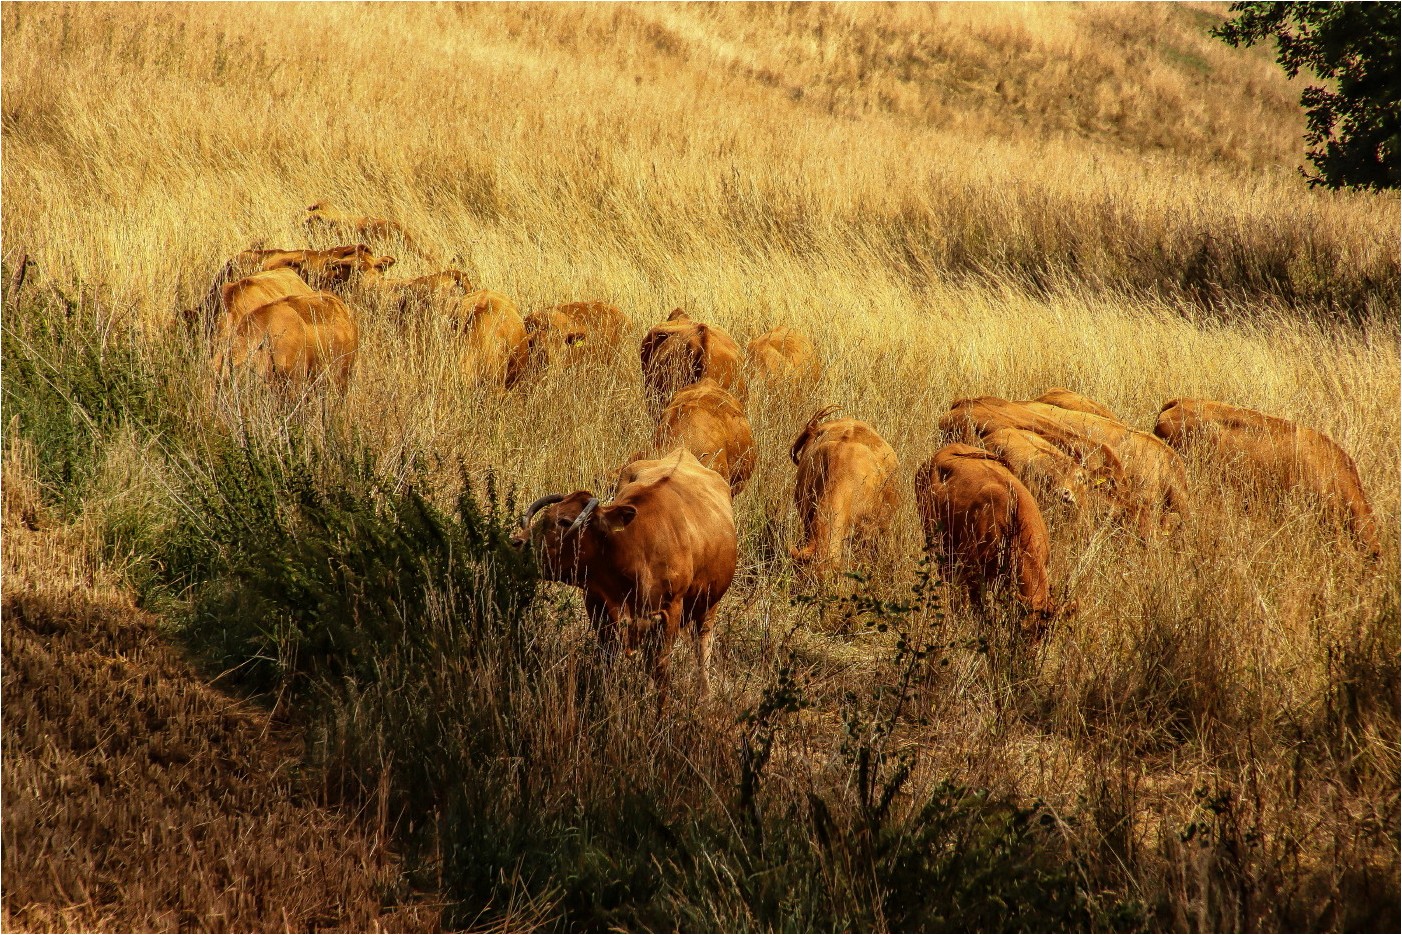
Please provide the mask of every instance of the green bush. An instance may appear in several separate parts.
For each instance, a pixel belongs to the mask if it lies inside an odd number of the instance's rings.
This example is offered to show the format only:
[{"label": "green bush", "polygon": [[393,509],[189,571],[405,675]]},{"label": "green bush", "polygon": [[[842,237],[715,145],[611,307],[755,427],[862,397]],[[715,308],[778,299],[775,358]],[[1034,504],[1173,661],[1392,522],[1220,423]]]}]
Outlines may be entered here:
[{"label": "green bush", "polygon": [[189,361],[170,347],[159,343],[141,350],[131,335],[103,320],[104,312],[93,304],[79,305],[54,288],[52,294],[42,293],[6,309],[3,328],[3,402],[6,416],[36,448],[38,476],[46,501],[69,512],[81,502],[85,488],[100,464],[104,442],[120,427],[134,425],[156,435],[171,427],[173,415],[181,410],[174,392]]},{"label": "green bush", "polygon": [[304,689],[311,680],[373,679],[390,652],[424,652],[426,633],[418,627],[432,604],[466,633],[472,649],[483,642],[490,627],[504,627],[516,646],[515,659],[524,660],[522,618],[534,592],[534,569],[508,542],[510,504],[499,502],[494,484],[488,484],[485,510],[476,500],[465,477],[451,510],[440,509],[412,482],[395,481],[376,471],[373,453],[352,443],[316,444],[293,434],[284,439],[216,438],[188,478],[180,518],[154,559],[160,585],[170,591],[185,591],[192,607],[184,631],[218,666],[242,668],[241,680],[257,690]]}]

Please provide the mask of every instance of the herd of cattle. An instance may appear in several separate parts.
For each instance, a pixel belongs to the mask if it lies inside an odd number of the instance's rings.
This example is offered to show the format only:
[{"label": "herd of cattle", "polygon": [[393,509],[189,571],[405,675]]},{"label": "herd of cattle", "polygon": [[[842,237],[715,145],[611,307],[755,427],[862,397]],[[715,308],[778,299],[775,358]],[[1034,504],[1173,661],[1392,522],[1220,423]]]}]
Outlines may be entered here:
[{"label": "herd of cattle", "polygon": [[[1054,602],[1047,571],[1050,540],[1042,509],[1055,503],[1091,513],[1145,538],[1171,534],[1191,506],[1183,451],[1192,444],[1221,469],[1221,482],[1244,484],[1261,496],[1303,491],[1344,524],[1372,557],[1380,552],[1377,528],[1353,459],[1327,436],[1291,422],[1243,408],[1201,399],[1174,399],[1164,404],[1151,433],[1131,428],[1102,405],[1066,389],[1052,389],[1031,401],[983,397],[955,401],[937,424],[947,442],[915,472],[915,499],[928,551],[982,614],[986,586],[1009,584],[1028,640],[1040,639],[1051,621],[1074,611],[1074,602]],[[823,369],[811,341],[792,328],[775,328],[741,348],[727,333],[677,310],[645,334],[639,352],[645,399],[654,422],[653,449],[630,456],[606,502],[588,490],[543,496],[529,506],[512,543],[531,548],[547,577],[582,588],[586,611],[608,656],[641,648],[659,688],[666,688],[670,648],[683,629],[695,639],[700,680],[706,686],[715,608],[732,582],[738,557],[732,499],[742,493],[756,463],[755,444],[746,412],[747,380],[812,389]],[[324,377],[343,391],[351,377],[360,338],[352,304],[376,298],[396,309],[406,327],[416,312],[437,315],[453,327],[465,376],[508,389],[530,371],[579,343],[599,354],[620,346],[628,324],[620,309],[602,302],[572,302],[522,316],[506,295],[473,287],[456,269],[409,280],[385,276],[394,259],[360,244],[323,250],[249,250],[227,262],[202,306],[186,315],[203,323],[213,343],[216,373],[246,367],[284,389]],[[825,407],[810,418],[789,449],[796,471],[794,501],[803,531],[791,559],[819,574],[833,570],[853,551],[871,549],[898,511],[897,454],[872,426]],[[383,219],[349,217],[318,203],[308,209],[307,224],[369,240],[394,236],[413,246],[402,227]]]}]

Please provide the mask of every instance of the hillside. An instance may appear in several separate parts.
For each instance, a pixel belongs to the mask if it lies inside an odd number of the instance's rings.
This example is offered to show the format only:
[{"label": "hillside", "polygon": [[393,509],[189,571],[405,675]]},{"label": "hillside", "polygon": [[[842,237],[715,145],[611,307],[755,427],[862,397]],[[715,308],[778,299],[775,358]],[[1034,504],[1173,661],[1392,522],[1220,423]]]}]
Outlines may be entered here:
[{"label": "hillside", "polygon": [[318,803],[318,788],[302,774],[300,737],[262,710],[210,686],[171,645],[155,619],[135,607],[111,572],[86,555],[81,528],[56,528],[37,501],[34,479],[25,473],[23,450],[13,447],[6,454],[4,526],[4,927],[9,931],[203,930],[278,931],[342,928],[382,931],[433,931],[438,919],[432,906],[408,904],[398,867],[384,848],[385,827]]},{"label": "hillside", "polygon": [[[1303,182],[1299,92],[1262,49],[1235,51],[1206,36],[1222,4],[9,5],[0,10],[5,279],[22,252],[35,264],[5,307],[5,896],[6,927],[403,927],[631,929],[1144,928],[1342,929],[1396,925],[1398,854],[1399,205],[1396,196],[1312,191]],[[1053,515],[1050,577],[1081,609],[1032,659],[918,583],[925,570],[910,485],[952,400],[981,395],[1028,399],[1055,385],[1078,390],[1145,430],[1168,398],[1203,395],[1303,422],[1352,454],[1384,535],[1382,559],[1370,563],[1304,499],[1246,503],[1225,493],[1220,465],[1189,460],[1195,506],[1176,535],[1146,542],[1102,524]],[[759,467],[735,506],[742,569],[720,612],[716,697],[655,716],[637,665],[596,686],[577,592],[546,585],[523,607],[481,582],[515,581],[496,548],[513,506],[552,491],[599,490],[651,435],[638,378],[637,339],[678,305],[745,341],[779,324],[810,334],[826,367],[812,393],[755,391],[748,403]],[[582,298],[614,302],[629,319],[625,347],[595,366],[539,373],[506,394],[463,379],[455,336],[441,323],[411,341],[383,302],[354,300],[361,346],[348,396],[285,406],[257,387],[215,387],[208,346],[181,325],[228,257],[251,246],[330,246],[300,224],[317,200],[400,221],[422,249],[396,244],[396,275],[455,267],[528,310]],[[85,816],[41,809],[38,789],[89,788],[91,769],[40,755],[50,733],[74,746],[82,724],[22,708],[34,672],[64,669],[49,618],[93,623],[68,678],[93,722],[121,723],[126,704],[97,673],[117,658],[182,704],[162,718],[234,717],[233,748],[205,751],[236,773],[304,767],[309,780],[273,778],[251,798],[201,799],[228,776],[214,765],[160,815],[250,828],[248,864],[219,871],[256,896],[132,888],[143,868],[97,832],[47,856],[62,886],[25,877],[30,852]],[[828,403],[872,424],[900,455],[901,511],[860,581],[807,580],[786,557],[797,535],[789,445],[811,412]],[[938,648],[886,729],[887,687],[914,670],[893,632]],[[9,507],[11,481],[36,485],[49,528],[34,533]],[[863,748],[892,792],[879,813],[852,765]],[[194,672],[223,672],[239,703],[191,681]],[[38,573],[54,553],[71,573],[57,586]],[[245,736],[267,728],[281,738],[264,750]],[[87,878],[115,866],[99,900]]]}]

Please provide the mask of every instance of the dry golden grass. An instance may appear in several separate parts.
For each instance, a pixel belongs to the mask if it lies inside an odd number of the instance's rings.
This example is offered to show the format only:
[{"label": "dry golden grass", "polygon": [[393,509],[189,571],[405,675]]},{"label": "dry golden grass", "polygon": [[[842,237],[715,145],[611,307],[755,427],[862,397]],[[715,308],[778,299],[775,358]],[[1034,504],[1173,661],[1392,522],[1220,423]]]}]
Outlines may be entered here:
[{"label": "dry golden grass", "polygon": [[[1397,867],[1396,704],[1358,726],[1345,783],[1329,736],[1318,723],[1339,685],[1339,652],[1396,625],[1399,585],[1398,201],[1393,196],[1310,192],[1292,168],[1300,159],[1298,93],[1264,54],[1234,52],[1203,36],[1222,9],[1200,5],[800,5],[128,6],[9,4],[3,10],[4,245],[37,258],[28,288],[81,287],[149,342],[163,341],[227,257],[251,244],[303,247],[302,208],[316,200],[401,221],[433,256],[400,252],[399,276],[456,266],[526,310],[584,298],[616,303],[640,333],[677,305],[745,340],[782,323],[811,335],[827,367],[817,392],[798,400],[757,393],[750,405],[760,463],[737,507],[743,571],[721,611],[719,694],[731,715],[750,701],[781,647],[800,644],[813,671],[856,681],[880,641],[802,628],[788,597],[803,590],[784,555],[796,532],[788,444],[810,411],[827,402],[873,424],[900,453],[905,506],[873,571],[877,588],[900,589],[915,572],[919,539],[909,486],[916,465],[941,444],[934,425],[951,400],[978,394],[1027,399],[1056,384],[1079,390],[1146,430],[1167,398],[1200,395],[1298,420],[1331,436],[1354,456],[1385,536],[1382,560],[1370,565],[1302,501],[1243,510],[1205,464],[1190,464],[1198,506],[1178,536],[1145,545],[1122,533],[1053,515],[1053,584],[1079,599],[1082,611],[1016,679],[976,652],[953,658],[919,742],[928,771],[1071,807],[1081,798],[1116,804],[1131,818],[1123,859],[1145,899],[1162,900],[1173,925],[1262,924],[1264,910],[1224,909],[1177,832],[1201,810],[1194,789],[1254,788],[1256,815],[1319,907],[1319,926],[1340,925],[1350,872]],[[648,437],[634,342],[611,362],[542,376],[506,395],[462,384],[445,329],[407,350],[386,310],[365,302],[356,377],[329,419],[351,421],[392,464],[407,452],[507,478],[527,495],[599,486]],[[94,510],[162,488],[161,474],[132,446],[113,450]],[[220,395],[210,418],[272,418],[266,402]],[[942,637],[977,638],[974,622],[954,617]],[[319,422],[312,403],[287,418]]]}]

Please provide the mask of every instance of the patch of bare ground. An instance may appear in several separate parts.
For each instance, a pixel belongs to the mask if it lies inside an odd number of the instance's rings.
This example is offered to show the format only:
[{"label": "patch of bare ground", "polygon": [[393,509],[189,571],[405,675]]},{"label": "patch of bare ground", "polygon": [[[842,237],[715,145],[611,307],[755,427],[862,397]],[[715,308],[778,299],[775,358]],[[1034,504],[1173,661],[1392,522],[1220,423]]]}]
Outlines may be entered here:
[{"label": "patch of bare ground", "polygon": [[161,634],[156,624],[81,547],[81,530],[47,523],[28,482],[6,456],[3,585],[3,928],[7,931],[433,931],[439,922],[437,906],[411,893],[386,845],[384,817],[348,814],[320,803],[318,789],[299,772],[301,745],[298,735],[260,709],[211,687]]}]

